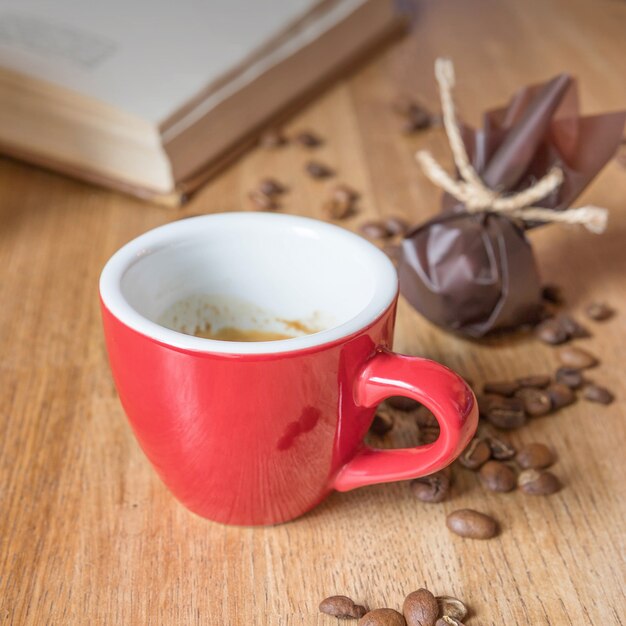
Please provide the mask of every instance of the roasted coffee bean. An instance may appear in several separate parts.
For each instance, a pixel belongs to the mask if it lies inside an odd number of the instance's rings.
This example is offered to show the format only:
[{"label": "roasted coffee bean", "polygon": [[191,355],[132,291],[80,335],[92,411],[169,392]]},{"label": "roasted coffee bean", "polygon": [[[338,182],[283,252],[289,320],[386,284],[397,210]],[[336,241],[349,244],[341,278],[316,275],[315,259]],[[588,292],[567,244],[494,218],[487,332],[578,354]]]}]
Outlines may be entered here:
[{"label": "roasted coffee bean", "polygon": [[429,128],[433,125],[433,117],[429,111],[418,105],[414,105],[407,114],[401,128],[404,133],[409,134]]},{"label": "roasted coffee bean", "polygon": [[420,403],[413,399],[409,398],[405,396],[393,396],[386,399],[385,402],[390,406],[395,409],[402,411],[412,411],[417,409],[422,406]]},{"label": "roasted coffee bean", "polygon": [[487,515],[471,509],[461,509],[451,513],[447,517],[446,522],[448,529],[458,535],[466,538],[481,539],[488,539],[495,536],[497,532],[497,524],[495,520]]},{"label": "roasted coffee bean", "polygon": [[437,424],[437,426],[426,426],[420,427],[419,436],[419,441],[420,445],[424,445],[433,443],[439,438],[440,434],[440,428]]},{"label": "roasted coffee bean", "polygon": [[258,191],[261,193],[271,197],[272,196],[279,195],[285,192],[286,188],[280,183],[274,179],[268,178],[261,181],[259,185]]},{"label": "roasted coffee bean", "polygon": [[249,197],[257,209],[264,210],[275,210],[279,208],[279,205],[269,196],[259,191],[254,191],[249,193]]},{"label": "roasted coffee bean", "polygon": [[487,442],[481,438],[475,437],[461,454],[458,459],[461,465],[469,469],[475,470],[488,461],[491,456],[491,450]]},{"label": "roasted coffee bean", "polygon": [[397,217],[388,217],[384,222],[384,226],[391,235],[395,236],[400,235],[404,235],[409,229],[409,224],[404,219]]},{"label": "roasted coffee bean", "polygon": [[479,477],[483,485],[488,489],[492,491],[504,493],[513,490],[516,485],[516,476],[514,471],[507,465],[499,461],[492,460],[485,463],[479,470]]},{"label": "roasted coffee bean", "polygon": [[333,616],[339,619],[357,619],[362,617],[368,612],[364,606],[355,604],[352,599],[342,595],[337,595],[326,598],[319,605],[320,612]]},{"label": "roasted coffee bean", "polygon": [[566,314],[560,314],[557,318],[558,322],[568,335],[571,338],[584,338],[590,336],[589,330],[580,324],[572,317]]},{"label": "roasted coffee bean", "polygon": [[586,307],[585,312],[588,317],[593,320],[598,321],[604,321],[608,319],[614,315],[614,310],[609,306],[605,303],[601,302],[593,302]]},{"label": "roasted coffee bean", "polygon": [[486,394],[494,394],[502,396],[511,396],[519,389],[519,385],[517,382],[509,381],[497,381],[493,382],[488,382],[483,385],[483,392]]},{"label": "roasted coffee bean", "polygon": [[381,608],[379,609],[375,609],[369,612],[358,621],[357,626],[407,626],[405,619],[399,612],[389,608]]},{"label": "roasted coffee bean", "polygon": [[312,177],[316,179],[320,179],[327,178],[333,176],[335,172],[329,167],[317,161],[310,161],[306,164],[305,168],[308,174]]},{"label": "roasted coffee bean", "polygon": [[528,415],[534,417],[546,415],[548,413],[552,410],[552,402],[550,394],[546,390],[529,387],[524,387],[517,392],[516,393],[516,397],[520,398],[524,404],[524,409]]},{"label": "roasted coffee bean", "polygon": [[485,415],[488,421],[495,426],[502,429],[514,429],[523,426],[526,421],[526,415],[523,401],[519,398],[511,398],[492,396],[486,409]]},{"label": "roasted coffee bean", "polygon": [[553,304],[563,304],[564,300],[561,288],[556,285],[549,285],[544,286],[541,293],[542,299]]},{"label": "roasted coffee bean", "polygon": [[583,349],[573,346],[567,346],[559,350],[558,356],[562,364],[566,367],[576,369],[585,369],[597,365],[598,360],[595,356]]},{"label": "roasted coffee bean", "polygon": [[329,218],[334,219],[344,219],[351,216],[355,213],[355,203],[359,196],[358,192],[345,185],[336,185],[331,191],[330,196],[324,205],[324,209]]},{"label": "roasted coffee bean", "polygon": [[383,223],[379,221],[371,221],[367,222],[360,226],[360,230],[362,234],[369,238],[374,239],[382,239],[389,238],[391,234]]},{"label": "roasted coffee bean", "polygon": [[593,383],[589,383],[583,388],[582,395],[584,399],[593,402],[607,405],[613,402],[614,398],[613,393],[606,388]]},{"label": "roasted coffee bean", "polygon": [[273,149],[285,145],[287,142],[287,140],[280,130],[276,129],[268,129],[260,136],[259,143],[261,147],[268,149]]},{"label": "roasted coffee bean", "polygon": [[414,495],[422,502],[435,503],[442,502],[448,495],[450,488],[450,474],[442,470],[433,474],[415,479],[410,482],[410,487]]},{"label": "roasted coffee bean", "polygon": [[309,131],[304,131],[297,134],[294,139],[297,143],[305,147],[309,148],[313,148],[318,146],[323,143],[322,139],[317,135]]},{"label": "roasted coffee bean", "polygon": [[516,453],[516,449],[507,441],[495,435],[489,435],[486,439],[490,447],[492,457],[497,460],[508,460],[514,457]]},{"label": "roasted coffee bean", "polygon": [[555,475],[548,471],[537,470],[533,469],[528,469],[521,472],[518,478],[518,486],[524,493],[532,495],[549,495],[561,490],[561,484],[559,480]]},{"label": "roasted coffee bean", "polygon": [[419,406],[415,414],[415,421],[417,425],[421,428],[429,428],[433,429],[435,428],[439,429],[439,424],[436,418],[433,413],[423,406]]},{"label": "roasted coffee bean", "polygon": [[523,446],[516,455],[516,460],[519,466],[523,469],[545,469],[554,463],[555,459],[554,453],[546,445],[539,443],[530,443]]},{"label": "roasted coffee bean", "polygon": [[570,387],[560,383],[554,383],[548,387],[547,392],[549,394],[552,404],[552,409],[557,410],[571,404],[576,400],[576,396]]},{"label": "roasted coffee bean", "polygon": [[551,377],[548,375],[535,375],[533,376],[524,377],[516,379],[516,383],[522,388],[533,388],[542,389],[548,386],[551,381]]},{"label": "roasted coffee bean", "polygon": [[557,345],[568,341],[569,337],[567,332],[555,318],[548,318],[535,327],[535,333],[536,337],[545,343],[552,345]]},{"label": "roasted coffee bean", "polygon": [[394,419],[389,410],[385,410],[384,407],[379,407],[370,427],[369,431],[375,435],[381,437],[387,434],[393,427],[394,423]]},{"label": "roasted coffee bean", "polygon": [[435,626],[464,626],[464,624],[459,620],[451,616],[444,616],[436,621]]},{"label": "roasted coffee bean", "polygon": [[434,595],[426,589],[422,588],[407,595],[403,604],[403,614],[406,620],[407,626],[434,626],[439,614],[439,605]]},{"label": "roasted coffee bean", "polygon": [[584,378],[580,370],[566,367],[561,367],[556,371],[555,378],[557,383],[563,384],[572,389],[577,389],[581,387],[584,381]]},{"label": "roasted coffee bean", "polygon": [[437,596],[436,599],[439,606],[439,614],[443,617],[449,617],[456,620],[463,620],[467,615],[468,611],[464,603],[456,598],[449,596]]}]

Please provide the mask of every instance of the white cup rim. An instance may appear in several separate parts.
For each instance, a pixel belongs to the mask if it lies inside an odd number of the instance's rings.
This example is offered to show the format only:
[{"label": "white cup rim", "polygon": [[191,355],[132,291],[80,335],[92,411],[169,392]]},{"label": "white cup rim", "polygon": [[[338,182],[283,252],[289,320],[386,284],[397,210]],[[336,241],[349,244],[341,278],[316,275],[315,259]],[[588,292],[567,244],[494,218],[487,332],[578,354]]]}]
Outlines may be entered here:
[{"label": "white cup rim", "polygon": [[[99,285],[100,297],[105,308],[122,323],[133,330],[166,345],[187,351],[228,354],[269,354],[299,351],[334,342],[350,336],[371,325],[393,304],[398,292],[398,277],[394,266],[387,256],[375,246],[361,237],[341,227],[315,219],[292,215],[271,213],[233,212],[210,214],[174,221],[146,232],[124,245],[108,260],[101,273]],[[283,340],[254,342],[237,342],[206,339],[184,334],[164,327],[140,314],[126,299],[121,286],[122,278],[129,267],[164,246],[176,244],[197,235],[200,230],[211,226],[230,225],[243,222],[267,225],[273,222],[311,231],[320,237],[331,234],[335,237],[340,236],[350,241],[360,254],[367,255],[375,268],[373,295],[367,305],[348,321],[319,332]]]}]

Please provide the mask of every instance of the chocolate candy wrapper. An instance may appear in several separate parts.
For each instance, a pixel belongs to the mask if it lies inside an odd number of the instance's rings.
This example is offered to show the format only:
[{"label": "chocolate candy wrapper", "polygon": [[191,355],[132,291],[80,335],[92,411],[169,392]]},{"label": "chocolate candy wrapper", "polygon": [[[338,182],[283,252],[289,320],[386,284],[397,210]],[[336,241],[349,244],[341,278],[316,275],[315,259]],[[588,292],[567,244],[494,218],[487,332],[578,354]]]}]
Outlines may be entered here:
[{"label": "chocolate candy wrapper", "polygon": [[[410,231],[403,240],[398,256],[398,267],[402,295],[421,313],[440,327],[474,337],[481,337],[493,331],[510,329],[537,321],[542,309],[540,275],[526,231],[540,224],[489,211],[468,212],[463,203],[445,193],[440,215]],[[626,114],[622,112],[583,117],[579,116],[576,81],[567,75],[561,75],[543,84],[524,88],[517,92],[506,107],[486,112],[482,129],[462,128],[462,137],[469,160],[484,183],[504,196],[528,188],[555,166],[562,170],[562,184],[533,206],[561,211],[566,210],[615,152],[621,140]]]}]

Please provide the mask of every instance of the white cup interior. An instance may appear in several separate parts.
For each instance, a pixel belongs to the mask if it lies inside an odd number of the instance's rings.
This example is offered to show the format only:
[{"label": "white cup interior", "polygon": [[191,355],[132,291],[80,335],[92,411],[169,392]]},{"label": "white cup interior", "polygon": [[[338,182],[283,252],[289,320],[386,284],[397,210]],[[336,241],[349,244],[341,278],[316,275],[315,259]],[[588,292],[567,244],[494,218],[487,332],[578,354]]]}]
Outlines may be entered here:
[{"label": "white cup interior", "polygon": [[[392,303],[397,291],[397,277],[393,265],[383,253],[362,238],[341,228],[320,221],[288,215],[259,213],[229,213],[209,215],[177,221],[144,234],[120,249],[106,265],[101,276],[100,289],[105,306],[125,324],[160,341],[187,349],[231,353],[261,353],[297,350],[348,336],[372,322]],[[207,323],[213,328],[227,326],[268,331],[297,336],[277,341],[237,342],[198,338],[188,334]]]}]

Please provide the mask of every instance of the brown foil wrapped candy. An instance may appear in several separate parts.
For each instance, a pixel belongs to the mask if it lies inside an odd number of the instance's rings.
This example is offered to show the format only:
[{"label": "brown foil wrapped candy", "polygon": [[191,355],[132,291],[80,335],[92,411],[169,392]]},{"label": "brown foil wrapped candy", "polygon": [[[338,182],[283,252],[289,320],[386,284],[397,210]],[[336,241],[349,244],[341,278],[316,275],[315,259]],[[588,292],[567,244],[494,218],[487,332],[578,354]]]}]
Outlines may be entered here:
[{"label": "brown foil wrapped candy", "polygon": [[537,320],[541,311],[541,283],[532,250],[520,224],[506,217],[488,213],[469,214],[465,213],[435,219],[417,228],[403,241],[398,268],[402,293],[416,309],[433,322],[445,328],[472,336],[479,337],[496,328],[509,328]]},{"label": "brown foil wrapped candy", "polygon": [[407,300],[428,319],[447,329],[478,338],[494,330],[509,329],[536,321],[541,313],[541,282],[533,251],[525,233],[531,227],[548,222],[580,223],[595,233],[603,232],[606,221],[606,210],[595,207],[567,208],[611,157],[619,145],[626,116],[623,112],[581,118],[578,114],[576,82],[567,75],[561,75],[542,85],[524,88],[515,95],[507,107],[485,113],[483,128],[475,131],[457,126],[451,94],[454,77],[451,62],[441,59],[436,62],[436,75],[440,86],[445,126],[459,176],[457,180],[449,176],[427,152],[420,151],[416,156],[428,177],[446,191],[440,215],[410,231],[402,242],[398,260],[401,291]]}]

